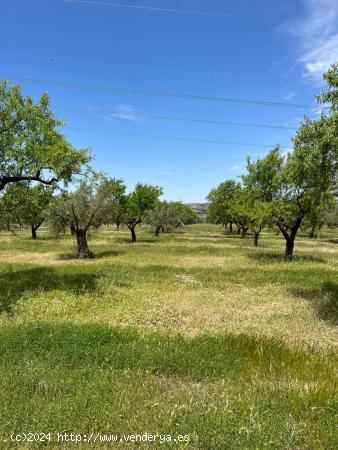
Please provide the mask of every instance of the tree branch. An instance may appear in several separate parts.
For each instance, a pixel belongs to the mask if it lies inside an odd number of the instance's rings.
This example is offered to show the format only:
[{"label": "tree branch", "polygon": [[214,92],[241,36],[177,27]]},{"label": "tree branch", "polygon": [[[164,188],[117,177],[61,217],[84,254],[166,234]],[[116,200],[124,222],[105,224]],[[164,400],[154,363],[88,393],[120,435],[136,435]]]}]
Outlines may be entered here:
[{"label": "tree branch", "polygon": [[45,185],[51,185],[59,180],[60,177],[54,177],[49,180],[45,180],[41,178],[41,170],[37,171],[35,175],[29,176],[18,175],[16,176],[7,176],[0,178],[0,190],[4,189],[6,185],[14,182],[27,181],[37,181]]}]

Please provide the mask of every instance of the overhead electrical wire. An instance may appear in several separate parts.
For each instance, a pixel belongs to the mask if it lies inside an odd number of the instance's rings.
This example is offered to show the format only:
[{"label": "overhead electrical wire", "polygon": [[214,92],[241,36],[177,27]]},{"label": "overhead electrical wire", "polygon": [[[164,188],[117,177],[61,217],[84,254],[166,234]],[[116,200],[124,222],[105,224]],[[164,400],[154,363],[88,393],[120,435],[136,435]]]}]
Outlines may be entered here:
[{"label": "overhead electrical wire", "polygon": [[214,125],[227,126],[236,126],[243,127],[264,128],[275,129],[290,130],[294,131],[298,128],[287,126],[282,125],[266,124],[250,123],[240,122],[234,122],[215,120],[199,119],[188,117],[183,117],[163,115],[147,113],[142,113],[131,111],[112,110],[103,108],[85,108],[69,106],[55,105],[54,108],[67,110],[74,111],[84,112],[105,114],[109,114],[113,117],[118,117],[123,115],[125,119],[136,117],[164,120],[173,121],[197,123]]},{"label": "overhead electrical wire", "polygon": [[230,18],[234,18],[252,20],[270,20],[260,17],[250,16],[238,14],[234,14],[218,12],[199,11],[195,10],[173,8],[169,8],[153,7],[144,5],[137,5],[126,3],[104,2],[100,1],[88,0],[65,0],[66,2],[100,6],[104,6],[118,8],[134,9],[138,10],[149,11],[174,14],[186,15],[209,16]]},{"label": "overhead electrical wire", "polygon": [[118,69],[135,70],[147,71],[177,74],[202,77],[208,77],[212,78],[225,76],[224,74],[218,73],[206,73],[191,71],[187,71],[175,69],[156,67],[133,65],[113,64],[113,63],[94,61],[73,59],[63,58],[51,56],[47,56],[35,55],[23,53],[11,52],[0,50],[0,54],[10,56],[29,58],[47,61],[50,62],[58,62],[76,64],[92,65],[104,67],[109,67]]},{"label": "overhead electrical wire", "polygon": [[[108,134],[112,134],[124,136],[137,137],[155,139],[165,140],[172,141],[178,141],[200,143],[208,144],[225,145],[241,146],[252,147],[257,147],[272,148],[276,146],[276,144],[261,144],[242,142],[238,142],[218,140],[214,140],[195,138],[188,138],[168,136],[137,133],[127,132],[123,132],[116,130],[106,130],[91,128],[67,126],[67,129],[78,131],[91,132]],[[285,146],[280,148],[286,148]]]},{"label": "overhead electrical wire", "polygon": [[[126,88],[52,80],[34,79],[22,77],[0,75],[1,77],[12,80],[18,80],[31,83],[52,84],[69,88],[75,88],[99,90],[107,90],[118,93],[168,97],[191,100],[230,103],[258,105],[263,106],[286,107],[304,109],[326,109],[326,105],[311,105],[270,101],[254,99],[198,95],[186,93],[169,92],[134,88]],[[190,10],[184,10],[172,8],[163,8],[122,3],[114,3],[90,0],[64,0],[69,3],[74,3],[149,11],[185,15],[209,16],[255,20],[270,20],[259,17],[255,17],[237,14]],[[105,130],[93,128],[77,127],[70,126],[66,129],[77,131],[111,134],[139,138],[145,138],[165,140],[221,145],[273,148],[276,144],[264,144],[245,142],[239,142],[194,138],[189,138],[128,132],[124,132],[116,130]],[[122,65],[89,61],[74,60],[63,58],[47,57],[0,51],[1,54],[41,59],[51,61],[106,66],[118,68],[183,73],[190,75],[218,76],[220,74],[204,74],[173,69]],[[138,113],[132,112],[133,116],[166,120],[222,125],[262,128],[273,128],[291,130],[295,130],[296,128],[281,125],[261,124],[200,119],[154,114]],[[103,112],[113,114],[123,114],[123,112],[91,108],[81,108],[62,106],[56,106],[59,108],[90,112]]]},{"label": "overhead electrical wire", "polygon": [[55,80],[35,79],[18,76],[15,76],[0,74],[1,78],[13,80],[18,80],[24,82],[44,84],[51,84],[70,88],[74,88],[110,91],[125,94],[134,94],[150,96],[155,96],[170,97],[191,100],[216,102],[227,103],[250,104],[263,106],[288,107],[302,109],[325,109],[329,106],[323,105],[312,105],[261,100],[253,99],[237,98],[217,96],[194,95],[194,94],[171,92],[133,88],[123,88],[111,86],[91,84],[85,84],[74,82],[59,81]]}]

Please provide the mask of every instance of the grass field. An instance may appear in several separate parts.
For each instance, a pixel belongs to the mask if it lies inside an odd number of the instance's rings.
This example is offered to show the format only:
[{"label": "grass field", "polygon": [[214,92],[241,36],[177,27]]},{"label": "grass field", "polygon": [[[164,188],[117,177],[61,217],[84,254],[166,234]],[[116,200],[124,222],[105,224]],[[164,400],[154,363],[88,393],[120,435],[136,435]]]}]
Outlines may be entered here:
[{"label": "grass field", "polygon": [[[0,239],[0,424],[0,448],[73,448],[71,443],[56,443],[55,432],[116,434],[121,435],[134,434],[189,435],[189,442],[145,443],[91,443],[74,444],[74,448],[151,448],[247,450],[254,449],[332,450],[338,448],[338,356],[338,253],[337,234],[324,234],[314,241],[301,236],[296,243],[294,263],[287,263],[282,260],[284,243],[279,236],[264,234],[258,248],[252,247],[252,240],[225,235],[221,227],[209,225],[196,225],[156,239],[147,229],[139,230],[139,243],[130,245],[128,232],[106,227],[91,236],[90,245],[96,257],[88,262],[74,259],[74,242],[71,236],[56,240],[49,238],[46,229],[34,243],[25,231],[15,236],[3,233]],[[51,443],[12,443],[9,435],[25,432],[54,432]]]}]

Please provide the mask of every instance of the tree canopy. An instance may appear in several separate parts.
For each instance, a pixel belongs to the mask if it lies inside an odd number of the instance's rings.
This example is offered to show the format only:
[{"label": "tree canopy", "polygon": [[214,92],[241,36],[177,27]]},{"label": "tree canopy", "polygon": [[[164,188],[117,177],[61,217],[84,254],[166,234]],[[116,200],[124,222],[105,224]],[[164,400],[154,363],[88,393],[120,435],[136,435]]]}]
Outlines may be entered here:
[{"label": "tree canopy", "polygon": [[239,224],[244,235],[250,227],[254,233],[260,232],[262,226],[267,223],[274,224],[280,231],[286,240],[285,259],[292,260],[294,245],[296,236],[302,224],[320,227],[319,217],[334,203],[334,196],[337,192],[338,148],[338,65],[334,64],[324,76],[328,84],[327,90],[318,97],[319,102],[331,103],[331,108],[327,111],[322,113],[319,119],[313,119],[305,118],[293,139],[294,149],[285,158],[281,153],[279,146],[275,147],[263,158],[253,161],[248,157],[247,164],[247,173],[242,176],[243,189],[239,185],[236,192],[228,188],[236,185],[234,181],[229,180],[221,184],[209,193],[209,217],[223,224],[232,219]]},{"label": "tree canopy", "polygon": [[36,104],[30,96],[24,97],[18,84],[11,87],[4,81],[0,81],[0,192],[7,185],[14,182],[27,181],[37,181],[47,185],[52,185],[62,180],[66,182],[71,180],[72,174],[80,172],[81,166],[89,161],[90,157],[87,149],[76,150],[58,130],[65,123],[55,118],[51,110],[49,98],[47,93],[43,94]]},{"label": "tree canopy", "polygon": [[235,222],[235,220],[230,209],[230,205],[232,200],[237,196],[241,188],[239,183],[233,180],[227,180],[220,184],[215,188],[211,190],[207,197],[208,203],[207,219],[214,223],[219,223],[225,225],[229,222]]},{"label": "tree canopy", "polygon": [[52,203],[50,211],[50,219],[51,225],[56,233],[64,232],[68,227],[72,230],[76,237],[77,243],[77,258],[84,259],[91,256],[87,241],[87,233],[90,228],[98,228],[104,221],[111,193],[109,186],[109,181],[103,180],[99,177],[95,177],[88,177],[84,180],[80,180],[77,187],[74,191],[60,194],[56,197]]},{"label": "tree canopy", "polygon": [[198,223],[199,219],[197,213],[193,211],[191,207],[180,202],[170,202],[164,201],[162,202],[158,201],[153,209],[149,211],[146,216],[146,222],[153,226],[156,236],[159,236],[160,232],[166,232],[176,228],[195,223]]},{"label": "tree canopy", "polygon": [[132,192],[122,198],[121,203],[123,214],[123,222],[129,229],[131,233],[132,242],[136,242],[137,238],[136,233],[136,226],[140,224],[146,212],[153,209],[156,205],[160,196],[162,195],[163,191],[161,187],[138,183]]},{"label": "tree canopy", "polygon": [[34,240],[37,236],[36,232],[46,218],[48,206],[52,198],[52,190],[50,187],[39,184],[32,186],[26,182],[21,182],[17,183],[13,183],[7,187],[1,200],[1,204],[7,211],[8,220],[12,223],[28,224],[31,228],[32,237]]}]

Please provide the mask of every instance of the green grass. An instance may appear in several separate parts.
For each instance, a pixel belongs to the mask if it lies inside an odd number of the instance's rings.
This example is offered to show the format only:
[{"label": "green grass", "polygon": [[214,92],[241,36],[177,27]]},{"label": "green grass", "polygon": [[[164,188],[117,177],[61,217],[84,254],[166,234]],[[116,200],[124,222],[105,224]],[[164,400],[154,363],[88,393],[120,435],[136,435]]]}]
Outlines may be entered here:
[{"label": "green grass", "polygon": [[[283,262],[283,240],[271,234],[263,235],[259,248],[253,248],[251,240],[225,235],[220,226],[198,225],[155,239],[147,229],[140,230],[139,242],[132,246],[127,232],[104,228],[91,236],[90,245],[96,257],[88,262],[73,259],[74,243],[70,235],[55,242],[44,229],[36,243],[31,241],[24,231],[13,237],[4,233],[0,238],[1,261],[0,266],[0,448],[96,448],[256,449],[337,449],[338,387],[337,363],[338,331],[338,287],[337,264],[338,247],[334,233],[325,232],[315,241],[302,236],[297,240],[294,263]],[[57,444],[55,439],[49,444],[16,444],[9,441],[10,433],[57,432],[135,434],[190,435],[190,443],[98,444]]]}]

